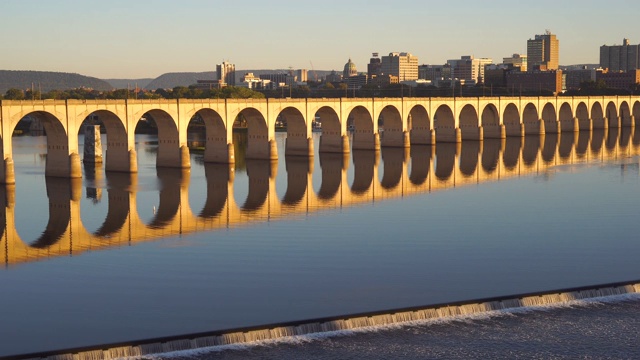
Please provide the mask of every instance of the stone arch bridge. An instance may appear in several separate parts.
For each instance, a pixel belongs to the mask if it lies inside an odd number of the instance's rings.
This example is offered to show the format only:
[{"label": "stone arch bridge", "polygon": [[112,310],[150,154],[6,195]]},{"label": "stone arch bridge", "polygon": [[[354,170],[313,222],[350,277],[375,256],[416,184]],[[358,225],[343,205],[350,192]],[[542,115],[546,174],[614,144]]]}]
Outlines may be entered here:
[{"label": "stone arch bridge", "polygon": [[47,136],[47,162],[45,172],[47,176],[76,178],[82,176],[77,135],[84,120],[91,114],[97,115],[106,127],[106,171],[135,173],[137,169],[137,155],[135,149],[135,127],[144,115],[155,119],[158,131],[157,167],[190,168],[190,162],[187,144],[187,128],[192,118],[197,115],[204,120],[206,128],[205,162],[234,163],[232,135],[234,121],[240,117],[246,121],[248,132],[247,159],[278,159],[274,136],[276,120],[280,119],[287,123],[286,155],[313,156],[312,123],[316,118],[322,123],[322,135],[318,152],[348,153],[351,149],[378,150],[382,147],[400,147],[491,138],[519,137],[529,134],[559,133],[632,126],[640,115],[640,96],[600,96],[596,97],[490,97],[468,98],[391,98],[277,99],[77,100],[0,101],[0,132],[3,164],[0,168],[0,183],[15,183],[11,137],[19,121],[26,116],[38,118],[44,126]]}]

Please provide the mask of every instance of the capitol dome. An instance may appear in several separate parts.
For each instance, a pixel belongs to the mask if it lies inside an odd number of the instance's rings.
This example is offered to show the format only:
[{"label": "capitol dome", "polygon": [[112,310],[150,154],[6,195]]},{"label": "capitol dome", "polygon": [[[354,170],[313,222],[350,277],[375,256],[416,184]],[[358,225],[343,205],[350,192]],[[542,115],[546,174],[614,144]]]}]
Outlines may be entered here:
[{"label": "capitol dome", "polygon": [[343,78],[346,78],[357,75],[357,71],[356,66],[349,57],[349,61],[345,64],[343,74]]}]

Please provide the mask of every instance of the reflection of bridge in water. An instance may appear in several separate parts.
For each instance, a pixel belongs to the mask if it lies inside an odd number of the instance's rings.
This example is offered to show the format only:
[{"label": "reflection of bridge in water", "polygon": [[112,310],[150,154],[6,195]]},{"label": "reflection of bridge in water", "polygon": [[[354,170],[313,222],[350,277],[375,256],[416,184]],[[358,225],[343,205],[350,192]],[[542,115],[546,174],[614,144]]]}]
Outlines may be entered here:
[{"label": "reflection of bridge in water", "polygon": [[[0,199],[5,202],[1,216],[5,217],[0,257],[8,265],[117,247],[179,235],[234,227],[257,222],[345,207],[465,185],[544,173],[555,166],[594,162],[606,162],[640,154],[640,128],[612,128],[608,129],[561,134],[492,139],[406,148],[384,148],[380,151],[353,151],[354,177],[350,185],[347,178],[348,154],[320,153],[321,183],[316,194],[312,183],[313,157],[286,157],[287,189],[281,200],[276,193],[276,162],[265,160],[246,160],[249,187],[247,197],[240,205],[234,198],[233,172],[228,164],[205,164],[207,191],[205,204],[202,209],[190,209],[188,191],[190,181],[188,170],[158,168],[158,177],[161,185],[159,206],[152,221],[145,223],[138,214],[136,198],[137,174],[107,172],[108,212],[103,224],[93,233],[86,230],[82,223],[80,208],[82,180],[46,177],[46,184],[49,201],[49,219],[45,230],[39,238],[27,243],[18,235],[15,225],[15,188],[10,185],[0,188]],[[384,165],[382,170],[378,167],[380,157]]]}]

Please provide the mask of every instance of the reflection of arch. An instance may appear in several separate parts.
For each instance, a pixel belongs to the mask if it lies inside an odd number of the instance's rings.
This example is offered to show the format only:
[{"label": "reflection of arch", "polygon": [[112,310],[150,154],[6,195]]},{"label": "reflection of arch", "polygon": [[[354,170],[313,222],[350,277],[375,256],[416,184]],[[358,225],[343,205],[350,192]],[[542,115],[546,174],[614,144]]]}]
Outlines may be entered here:
[{"label": "reflection of arch", "polygon": [[481,164],[482,168],[489,174],[493,173],[498,167],[499,163],[502,140],[498,139],[485,139],[482,145]]},{"label": "reflection of arch", "polygon": [[482,140],[482,136],[481,136],[478,118],[478,113],[473,105],[467,104],[462,109],[459,116],[459,126],[462,140]]},{"label": "reflection of arch", "polygon": [[629,145],[631,138],[631,136],[632,130],[627,127],[622,127],[619,136],[619,146],[622,148],[627,148]]},{"label": "reflection of arch", "polygon": [[539,135],[540,133],[544,133],[544,128],[540,126],[543,124],[539,119],[537,110],[534,104],[530,103],[525,106],[523,113],[523,117],[524,131],[525,135]]},{"label": "reflection of arch", "polygon": [[165,110],[155,109],[147,112],[144,116],[150,116],[156,123],[158,131],[158,148],[156,164],[159,167],[189,167],[189,157],[183,158],[179,140],[179,136],[178,129],[174,120]]},{"label": "reflection of arch", "polygon": [[320,188],[318,192],[318,198],[325,200],[333,199],[340,189],[342,182],[343,174],[343,170],[348,162],[348,159],[343,154],[325,153],[320,153],[320,164],[322,172],[322,176]]},{"label": "reflection of arch", "polygon": [[454,170],[456,151],[456,144],[446,143],[440,143],[436,142],[436,146],[435,173],[436,177],[440,180],[446,180],[450,178]]},{"label": "reflection of arch", "polygon": [[599,102],[595,102],[592,106],[591,110],[592,128],[595,129],[601,129],[605,128],[606,122],[605,124],[604,117],[602,107],[600,103]]},{"label": "reflection of arch", "polygon": [[101,237],[107,238],[120,231],[124,226],[129,216],[131,206],[130,201],[130,193],[136,190],[131,187],[134,181],[135,174],[115,172],[106,172],[108,191],[108,208],[107,215],[103,223],[93,235]]},{"label": "reflection of arch", "polygon": [[266,120],[262,113],[254,108],[245,108],[238,114],[238,118],[242,117],[246,119],[248,138],[247,148],[245,156],[246,159],[273,159],[277,158],[275,143],[271,147],[268,135],[268,129]]},{"label": "reflection of arch", "polygon": [[619,112],[620,122],[622,126],[631,126],[632,124],[631,114],[630,110],[629,105],[626,101],[623,101],[620,105]]},{"label": "reflection of arch", "polygon": [[184,180],[185,173],[182,169],[164,168],[157,168],[157,175],[160,187],[159,194],[159,205],[154,217],[148,225],[150,228],[159,229],[164,227],[171,223],[179,212],[181,201],[181,186]]},{"label": "reflection of arch", "polygon": [[505,141],[505,147],[502,158],[503,158],[503,163],[506,169],[510,170],[516,168],[518,165],[519,160],[521,151],[523,138],[519,137],[507,137]]},{"label": "reflection of arch", "polygon": [[373,132],[374,126],[372,117],[367,108],[360,106],[356,106],[349,114],[348,118],[352,120],[353,128],[353,149],[372,150],[379,149],[379,136]]},{"label": "reflection of arch", "polygon": [[306,157],[296,157],[286,156],[285,160],[287,175],[287,186],[284,197],[282,199],[281,203],[284,205],[295,205],[304,199],[305,194],[307,193],[308,177],[309,173],[312,172],[312,163],[310,163],[310,158]]},{"label": "reflection of arch", "polygon": [[524,138],[524,143],[522,151],[522,156],[523,164],[529,166],[535,164],[537,159],[540,148],[540,144],[541,140],[545,140],[543,136],[528,136]]},{"label": "reflection of arch", "polygon": [[354,151],[352,155],[353,156],[354,170],[354,179],[351,188],[352,193],[357,194],[365,193],[372,185],[374,177],[374,168],[376,161],[377,152],[365,151]]},{"label": "reflection of arch", "polygon": [[596,155],[600,155],[602,149],[603,143],[605,136],[605,130],[601,129],[593,129],[591,136],[592,134],[590,145],[591,150],[592,154]]},{"label": "reflection of arch", "polygon": [[427,180],[430,168],[430,164],[432,155],[432,146],[415,145],[410,148],[411,166],[411,172],[409,176],[410,182],[415,185],[422,185]]},{"label": "reflection of arch", "polygon": [[589,131],[581,131],[578,133],[578,137],[577,142],[575,147],[576,151],[576,155],[578,158],[582,158],[586,156],[589,145],[591,138],[591,132]]},{"label": "reflection of arch", "polygon": [[578,134],[574,132],[574,133],[561,134],[559,142],[558,152],[560,159],[566,159],[570,157],[573,147],[574,149],[574,144]]},{"label": "reflection of arch", "polygon": [[[341,124],[338,115],[334,109],[328,106],[323,106],[315,114],[316,118],[320,121],[322,133],[320,139],[319,152],[330,152],[341,153],[349,151],[348,144],[348,139],[346,136],[342,136]],[[343,144],[347,140],[346,147]]]},{"label": "reflection of arch", "polygon": [[381,182],[381,186],[386,189],[392,189],[398,186],[402,178],[402,175],[405,163],[405,148],[386,148],[382,150],[381,156],[383,163],[383,176]]},{"label": "reflection of arch", "polygon": [[606,109],[606,118],[610,127],[612,128],[616,128],[620,126],[618,114],[615,103],[611,101],[607,104]]},{"label": "reflection of arch", "polygon": [[458,142],[462,140],[457,136],[458,132],[456,128],[455,119],[452,111],[450,107],[446,105],[440,105],[436,111],[434,118],[434,128],[436,135],[436,143],[441,142]]},{"label": "reflection of arch", "polygon": [[283,119],[286,124],[286,133],[287,135],[285,147],[285,155],[297,155],[306,156],[313,155],[313,150],[307,128],[307,123],[303,114],[298,109],[291,107],[287,107],[280,112],[279,116]]},{"label": "reflection of arch", "polygon": [[383,124],[383,129],[380,140],[381,146],[403,147],[410,144],[406,143],[405,142],[402,119],[401,114],[395,106],[387,105],[389,106],[384,107],[380,113],[379,122]]},{"label": "reflection of arch", "polygon": [[271,161],[263,160],[247,160],[246,163],[247,169],[247,173],[249,180],[249,188],[247,197],[242,206],[242,211],[257,211],[264,205],[267,199],[269,191],[269,183],[271,175],[271,170],[272,166]]},{"label": "reflection of arch", "polygon": [[571,108],[569,104],[565,102],[560,106],[559,115],[560,128],[562,132],[573,132],[578,130],[578,125],[574,118]]},{"label": "reflection of arch", "polygon": [[542,147],[541,155],[543,162],[547,163],[551,163],[555,161],[556,151],[558,143],[558,134],[554,133],[550,133],[545,135]]},{"label": "reflection of arch", "polygon": [[47,225],[45,229],[38,239],[30,243],[30,246],[39,249],[45,249],[57,243],[66,232],[70,225],[71,217],[71,201],[79,201],[79,191],[81,183],[81,179],[69,179],[54,177],[45,178],[47,195],[49,202],[49,217]]},{"label": "reflection of arch", "polygon": [[209,163],[204,165],[205,175],[207,187],[206,201],[204,207],[198,214],[199,217],[207,219],[215,218],[221,214],[228,200],[229,192],[229,183],[232,179],[232,172],[229,164],[217,164]]},{"label": "reflection of arch", "polygon": [[605,139],[605,149],[609,150],[610,151],[615,150],[615,149],[617,145],[619,134],[620,129],[618,128],[612,128],[607,131],[607,133]]},{"label": "reflection of arch", "polygon": [[505,127],[505,132],[506,136],[520,136],[524,135],[521,125],[520,116],[518,109],[515,104],[508,104],[505,108],[503,116],[503,123]]},{"label": "reflection of arch", "polygon": [[461,146],[460,155],[460,163],[459,165],[461,173],[466,177],[470,177],[475,175],[477,166],[478,158],[480,151],[480,142],[462,142]]},{"label": "reflection of arch", "polygon": [[427,110],[423,106],[419,105],[415,105],[411,110],[409,114],[409,124],[408,128],[410,129],[410,141],[411,145],[418,144],[425,145],[432,144],[431,127],[429,116]]},{"label": "reflection of arch", "polygon": [[558,121],[555,108],[553,104],[547,102],[544,106],[542,110],[542,121],[544,124],[544,133],[558,133]]},{"label": "reflection of arch", "polygon": [[[484,139],[493,138],[503,138],[504,135],[500,126],[500,121],[498,111],[496,107],[492,104],[487,104],[484,108],[482,112],[481,119],[481,123],[483,130],[483,135]],[[516,113],[517,115],[517,108]]]},{"label": "reflection of arch", "polygon": [[576,110],[576,116],[578,120],[578,127],[580,131],[590,131],[591,129],[591,122],[589,117],[589,113],[586,105],[584,102],[580,102],[577,107]]}]

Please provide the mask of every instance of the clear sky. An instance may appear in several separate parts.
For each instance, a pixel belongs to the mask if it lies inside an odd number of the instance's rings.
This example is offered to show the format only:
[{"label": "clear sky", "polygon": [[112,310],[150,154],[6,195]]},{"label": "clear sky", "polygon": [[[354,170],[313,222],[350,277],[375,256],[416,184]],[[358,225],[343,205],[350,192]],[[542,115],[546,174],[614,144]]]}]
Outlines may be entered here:
[{"label": "clear sky", "polygon": [[106,1],[78,0],[7,0],[0,2],[0,70],[34,70],[73,72],[101,78],[133,78],[156,77],[166,72],[193,71],[215,71],[215,65],[225,60],[235,63],[237,69],[311,68],[311,61],[317,70],[341,70],[350,56],[360,71],[364,71],[372,52],[383,54],[396,51],[410,52],[419,57],[419,63],[441,64],[464,55],[493,58],[495,63],[514,53],[526,53],[526,40],[549,29],[559,37],[561,64],[599,63],[599,46],[619,44],[628,37],[633,45],[640,43],[640,0],[583,0],[489,1],[467,0],[448,1],[412,0],[326,0],[322,1],[254,0],[110,0]]}]

